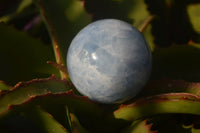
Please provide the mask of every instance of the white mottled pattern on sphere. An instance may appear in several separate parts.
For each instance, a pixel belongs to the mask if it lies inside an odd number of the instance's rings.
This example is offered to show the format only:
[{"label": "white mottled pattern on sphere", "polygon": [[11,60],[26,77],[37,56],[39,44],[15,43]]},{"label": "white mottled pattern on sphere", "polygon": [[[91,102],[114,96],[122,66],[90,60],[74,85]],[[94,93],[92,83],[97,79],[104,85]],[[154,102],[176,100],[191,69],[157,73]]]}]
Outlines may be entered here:
[{"label": "white mottled pattern on sphere", "polygon": [[131,98],[135,96],[142,88],[146,83],[150,75],[152,62],[151,57],[151,52],[148,45],[145,40],[143,36],[137,29],[133,27],[129,24],[120,20],[112,19],[107,19],[103,20],[100,20],[90,24],[80,31],[77,35],[73,40],[68,51],[67,60],[67,64],[69,73],[72,81],[75,86],[79,92],[93,100],[98,101],[102,103],[117,103],[122,102]]}]

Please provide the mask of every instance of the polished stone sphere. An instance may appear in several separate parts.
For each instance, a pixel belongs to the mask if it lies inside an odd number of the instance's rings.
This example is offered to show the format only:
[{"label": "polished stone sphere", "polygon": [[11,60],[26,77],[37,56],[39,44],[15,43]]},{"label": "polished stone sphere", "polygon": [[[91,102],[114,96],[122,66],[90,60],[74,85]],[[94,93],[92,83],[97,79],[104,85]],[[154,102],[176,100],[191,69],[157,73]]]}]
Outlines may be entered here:
[{"label": "polished stone sphere", "polygon": [[80,93],[88,97],[89,99],[103,103],[120,103],[126,100],[133,98],[144,86],[148,80],[151,70],[152,62],[150,49],[142,34],[135,28],[131,25],[127,23],[120,20],[112,19],[106,19],[102,20],[99,20],[90,24],[84,28],[76,35],[71,44],[68,50],[67,61],[68,71],[72,82]]}]

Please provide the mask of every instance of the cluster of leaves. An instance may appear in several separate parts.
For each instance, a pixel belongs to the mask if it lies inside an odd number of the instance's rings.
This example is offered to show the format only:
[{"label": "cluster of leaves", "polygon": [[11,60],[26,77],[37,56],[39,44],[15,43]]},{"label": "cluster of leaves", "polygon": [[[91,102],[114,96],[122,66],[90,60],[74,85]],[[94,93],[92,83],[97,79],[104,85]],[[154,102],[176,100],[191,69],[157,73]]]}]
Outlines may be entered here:
[{"label": "cluster of leaves", "polygon": [[[56,133],[66,133],[109,132],[136,133],[140,132],[144,133],[161,132],[180,132],[193,133],[200,132],[200,73],[200,64],[198,61],[200,57],[200,30],[199,26],[200,2],[196,0],[189,1],[187,0],[122,0],[33,0],[0,0],[0,40],[2,44],[0,47],[0,57],[1,61],[0,72],[0,110],[0,131],[7,133],[19,132]],[[104,105],[91,101],[86,97],[79,95],[72,84],[66,70],[66,64],[65,60],[67,53],[67,49],[72,39],[77,33],[82,28],[91,22],[102,18],[117,18],[129,22],[142,31],[151,48],[153,56],[153,69],[151,78],[149,82],[138,96],[131,100],[121,105]]]}]

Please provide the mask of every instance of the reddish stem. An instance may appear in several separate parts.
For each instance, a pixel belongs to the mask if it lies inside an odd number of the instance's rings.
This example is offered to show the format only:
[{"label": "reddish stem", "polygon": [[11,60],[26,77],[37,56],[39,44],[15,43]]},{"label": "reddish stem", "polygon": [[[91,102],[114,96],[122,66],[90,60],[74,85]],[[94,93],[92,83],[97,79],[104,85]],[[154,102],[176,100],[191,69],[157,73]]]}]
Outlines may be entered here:
[{"label": "reddish stem", "polygon": [[[40,11],[45,20],[48,27],[50,36],[51,36],[52,42],[53,47],[56,60],[57,63],[61,65],[62,65],[64,64],[62,60],[61,53],[59,47],[58,42],[56,38],[55,33],[53,29],[53,27],[50,22],[46,14],[45,13],[44,8],[41,2],[39,1],[41,0],[37,0],[38,4],[40,8]],[[60,70],[61,77],[62,79],[66,79],[67,76],[61,71]]]}]

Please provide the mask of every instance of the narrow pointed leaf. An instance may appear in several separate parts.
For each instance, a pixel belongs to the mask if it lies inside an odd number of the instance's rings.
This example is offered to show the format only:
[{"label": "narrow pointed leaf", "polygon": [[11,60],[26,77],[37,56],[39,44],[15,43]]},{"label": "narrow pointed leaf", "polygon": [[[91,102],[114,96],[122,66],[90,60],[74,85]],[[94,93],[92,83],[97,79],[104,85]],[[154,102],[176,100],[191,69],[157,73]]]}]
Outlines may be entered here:
[{"label": "narrow pointed leaf", "polygon": [[47,0],[49,1],[41,0],[34,0],[35,3],[40,11],[41,15],[42,15],[45,22],[54,47],[55,53],[60,55],[56,55],[57,61],[57,63],[62,64],[61,62],[65,62],[66,55],[67,53],[67,49],[74,36],[76,35],[78,31],[90,22],[90,18],[89,17],[83,9],[81,1],[75,0]]},{"label": "narrow pointed leaf", "polygon": [[66,107],[65,106],[66,112],[66,119],[65,119],[67,122],[66,121],[67,125],[65,125],[69,128],[67,128],[71,133],[73,130],[72,119],[71,118],[69,109]]},{"label": "narrow pointed leaf", "polygon": [[150,97],[142,98],[133,103],[129,105],[122,105],[119,109],[114,112],[115,117],[119,119],[122,119],[131,121],[143,118],[154,115],[158,114],[171,113],[182,113],[191,114],[200,115],[200,97],[199,97],[196,95],[191,94],[187,93],[167,93],[169,94],[164,94],[152,96]]},{"label": "narrow pointed leaf", "polygon": [[138,121],[134,121],[130,127],[123,132],[124,133],[156,133],[156,131],[152,131],[151,129],[152,125],[152,122],[151,124],[147,124],[147,120],[142,120],[144,121],[139,120]]},{"label": "narrow pointed leaf", "polygon": [[[123,120],[119,120],[114,118],[111,112],[107,111],[103,108],[102,108],[96,103],[90,100],[86,97],[80,96],[76,96],[72,91],[68,91],[68,92],[59,93],[55,94],[50,93],[39,96],[31,97],[26,101],[25,102],[20,104],[10,105],[8,109],[0,114],[0,120],[3,120],[11,115],[11,114],[19,112],[24,112],[26,109],[36,105],[40,105],[43,108],[48,112],[54,116],[58,116],[46,107],[51,107],[56,109],[53,110],[59,109],[58,106],[66,107],[66,105],[69,109],[69,112],[75,114],[78,119],[84,128],[85,129],[89,132],[101,133],[102,132],[116,132],[122,129],[130,123],[130,122],[125,121]],[[66,125],[62,123],[64,127]],[[58,120],[57,118],[55,117],[56,120]],[[56,113],[60,113],[59,111]]]},{"label": "narrow pointed leaf", "polygon": [[16,105],[21,104],[28,100],[29,99],[39,95],[42,95],[50,93],[59,93],[64,92],[70,89],[70,85],[66,82],[68,81],[62,81],[53,77],[46,79],[37,79],[30,81],[22,83],[18,83],[12,90],[4,92],[5,91],[0,92],[0,114],[1,114],[7,111],[11,105]]},{"label": "narrow pointed leaf", "polygon": [[76,133],[89,133],[85,130],[87,129],[84,129],[77,118],[74,114],[70,114],[72,119],[72,122],[74,130],[73,132]]},{"label": "narrow pointed leaf", "polygon": [[34,78],[38,78],[38,77],[42,78],[52,76],[50,75],[54,73],[57,74],[57,70],[50,66],[50,65],[46,64],[46,61],[51,60],[53,61],[54,59],[52,48],[48,46],[46,46],[39,40],[31,37],[25,33],[21,32],[10,26],[0,23],[0,34],[1,38],[0,53],[1,66],[0,67],[0,80],[2,80],[9,84],[13,85],[20,81],[30,80]]},{"label": "narrow pointed leaf", "polygon": [[28,109],[25,111],[24,111],[23,115],[31,120],[42,129],[44,133],[69,133],[65,128],[54,119],[52,115],[42,109],[38,107],[33,107],[29,109]]},{"label": "narrow pointed leaf", "polygon": [[24,9],[32,4],[32,0],[21,0],[20,4],[17,9],[16,13],[19,13],[23,11]]}]

